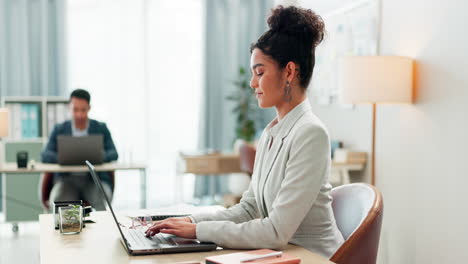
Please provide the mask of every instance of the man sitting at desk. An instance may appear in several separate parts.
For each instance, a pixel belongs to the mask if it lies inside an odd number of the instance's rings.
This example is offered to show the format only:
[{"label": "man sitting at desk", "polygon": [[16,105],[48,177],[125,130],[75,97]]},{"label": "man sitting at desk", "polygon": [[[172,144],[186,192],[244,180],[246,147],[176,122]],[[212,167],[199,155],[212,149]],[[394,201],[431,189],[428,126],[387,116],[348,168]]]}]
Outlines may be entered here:
[{"label": "man sitting at desk", "polygon": [[[104,162],[117,161],[118,155],[110,133],[105,123],[88,118],[88,113],[90,109],[90,95],[86,90],[80,89],[76,89],[71,93],[69,102],[72,115],[72,120],[68,120],[55,126],[50,136],[47,146],[41,154],[42,162],[47,163],[57,163],[57,139],[58,135],[87,136],[88,134],[99,135],[103,135],[104,155]],[[88,172],[82,173],[58,173],[54,175],[54,183],[50,195],[49,204],[51,209],[54,201],[77,200],[83,200],[89,202],[92,206],[98,210],[106,210],[99,191]],[[103,182],[103,186],[108,196],[112,198],[111,178],[109,172],[99,172],[99,176]]]}]

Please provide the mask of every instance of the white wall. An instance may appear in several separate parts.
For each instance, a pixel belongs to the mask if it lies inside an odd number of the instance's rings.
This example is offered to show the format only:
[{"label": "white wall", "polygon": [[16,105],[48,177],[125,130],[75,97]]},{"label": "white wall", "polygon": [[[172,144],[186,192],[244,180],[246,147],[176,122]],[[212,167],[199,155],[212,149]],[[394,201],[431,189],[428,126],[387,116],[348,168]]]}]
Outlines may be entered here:
[{"label": "white wall", "polygon": [[276,5],[295,5],[303,7],[309,8],[316,12],[317,14],[324,15],[336,9],[356,2],[361,0],[275,0],[274,3]]},{"label": "white wall", "polygon": [[[381,55],[401,55],[415,58],[418,65],[415,73],[417,94],[415,105],[382,105],[377,108],[376,167],[377,186],[383,193],[385,206],[383,227],[380,244],[379,263],[459,263],[465,261],[468,256],[468,207],[467,203],[468,169],[467,141],[468,131],[468,42],[466,13],[468,2],[461,0],[440,1],[436,0],[382,0],[382,26],[380,50]],[[361,106],[354,110],[349,110],[315,105],[314,109],[330,129],[332,137],[341,139],[359,149],[370,149],[370,106]]]},{"label": "white wall", "polygon": [[461,0],[440,1],[436,0],[383,0],[381,54],[395,54],[414,57],[418,63],[416,74],[418,96],[415,104],[407,106],[386,106],[380,108],[377,142],[377,187],[384,193],[385,211],[380,263],[452,263],[466,261],[468,254],[468,199],[466,195],[468,183],[468,162],[466,152],[468,148],[468,116],[468,76],[467,72],[468,60],[468,44],[466,12],[468,2]]}]

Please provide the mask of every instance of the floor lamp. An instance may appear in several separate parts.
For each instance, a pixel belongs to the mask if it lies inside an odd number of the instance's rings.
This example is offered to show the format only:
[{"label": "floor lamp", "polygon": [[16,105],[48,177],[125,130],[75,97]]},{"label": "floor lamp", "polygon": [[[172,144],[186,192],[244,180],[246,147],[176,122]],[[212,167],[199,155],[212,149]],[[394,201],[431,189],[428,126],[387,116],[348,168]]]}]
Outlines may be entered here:
[{"label": "floor lamp", "polygon": [[376,104],[387,103],[412,103],[413,99],[413,61],[411,58],[396,56],[343,56],[339,62],[338,85],[341,92],[343,102],[349,104],[359,104],[368,103],[372,104],[372,139],[371,168],[371,184],[375,186],[375,152],[376,118]]},{"label": "floor lamp", "polygon": [[[8,109],[4,108],[0,108],[0,140],[5,137],[8,136],[9,113]],[[4,162],[4,153],[3,142],[0,142],[0,166],[3,166]]]}]

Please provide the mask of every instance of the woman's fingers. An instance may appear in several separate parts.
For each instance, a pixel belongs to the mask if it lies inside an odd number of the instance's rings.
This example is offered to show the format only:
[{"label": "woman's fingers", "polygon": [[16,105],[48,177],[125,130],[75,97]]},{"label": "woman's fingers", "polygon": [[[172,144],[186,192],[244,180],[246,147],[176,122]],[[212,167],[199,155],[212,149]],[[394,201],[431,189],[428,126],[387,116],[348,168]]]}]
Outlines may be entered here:
[{"label": "woman's fingers", "polygon": [[184,221],[162,221],[161,223],[157,224],[154,225],[147,230],[146,233],[147,236],[153,236],[158,233],[163,233],[172,234],[180,237],[192,239],[196,238],[196,224],[189,223]]},{"label": "woman's fingers", "polygon": [[156,225],[157,225],[156,223],[154,224],[148,228],[145,232],[147,236],[150,236],[152,232],[156,229]]},{"label": "woman's fingers", "polygon": [[153,236],[158,233],[161,232],[162,229],[172,229],[176,227],[176,223],[175,223],[172,221],[163,221],[159,223],[155,223],[154,225],[147,229],[146,234],[148,236]]},{"label": "woman's fingers", "polygon": [[157,221],[150,227],[144,232],[148,235],[149,235],[149,233],[153,232],[157,232],[155,233],[159,232],[158,230],[158,226],[162,224],[164,220],[160,221]]}]

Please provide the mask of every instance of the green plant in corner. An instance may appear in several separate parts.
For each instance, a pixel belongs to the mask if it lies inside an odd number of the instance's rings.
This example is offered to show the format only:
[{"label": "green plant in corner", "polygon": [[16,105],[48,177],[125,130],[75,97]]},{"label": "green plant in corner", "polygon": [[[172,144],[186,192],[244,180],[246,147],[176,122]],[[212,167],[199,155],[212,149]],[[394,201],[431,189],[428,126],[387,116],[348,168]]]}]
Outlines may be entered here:
[{"label": "green plant in corner", "polygon": [[233,82],[238,89],[232,94],[225,99],[229,100],[234,101],[236,104],[232,111],[234,113],[237,115],[236,132],[237,139],[243,139],[250,142],[254,139],[256,131],[255,124],[257,109],[257,105],[253,93],[253,89],[250,88],[249,82],[249,78],[244,67],[241,66],[239,69],[239,79]]}]

